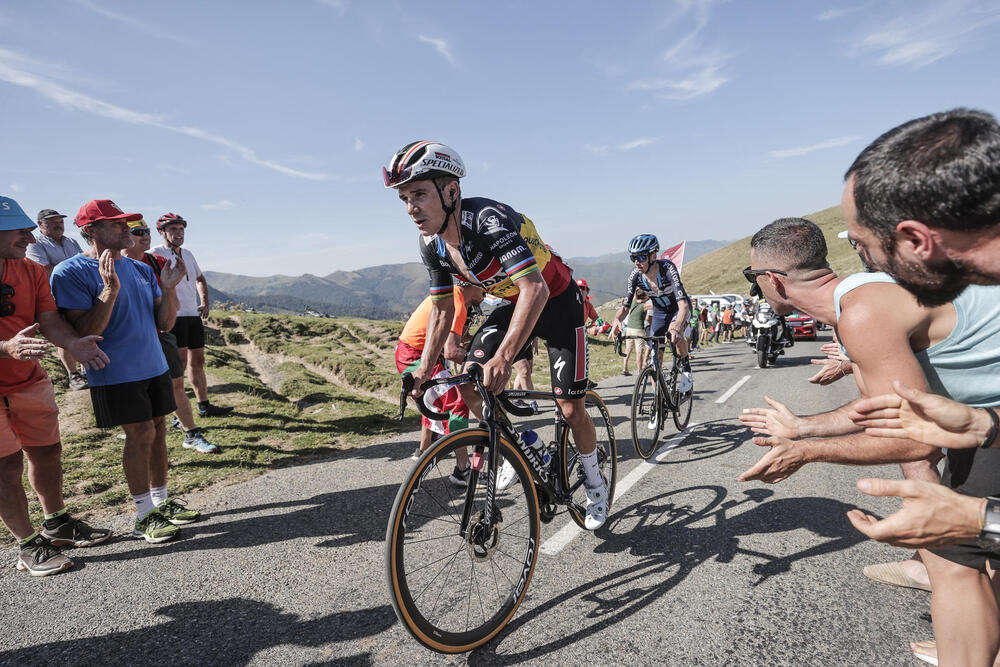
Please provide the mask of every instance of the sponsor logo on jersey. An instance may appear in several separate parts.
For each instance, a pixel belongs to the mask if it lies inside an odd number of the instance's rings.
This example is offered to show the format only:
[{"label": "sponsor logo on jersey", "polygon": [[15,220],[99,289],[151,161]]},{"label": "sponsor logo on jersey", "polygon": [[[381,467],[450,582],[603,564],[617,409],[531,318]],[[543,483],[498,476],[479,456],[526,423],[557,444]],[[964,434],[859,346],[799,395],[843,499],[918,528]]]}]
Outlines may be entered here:
[{"label": "sponsor logo on jersey", "polygon": [[482,328],[481,340],[486,340],[490,336],[497,333],[498,329],[497,325],[493,325]]},{"label": "sponsor logo on jersey", "polygon": [[480,222],[480,233],[487,236],[501,233],[504,229],[498,216],[496,215],[491,215]]},{"label": "sponsor logo on jersey", "polygon": [[553,389],[555,395],[560,396],[561,396],[563,392],[561,388],[557,387],[555,387],[554,390]]},{"label": "sponsor logo on jersey", "polygon": [[461,224],[466,227],[472,229],[474,217],[472,212],[463,210]]},{"label": "sponsor logo on jersey", "polygon": [[502,264],[511,259],[517,256],[521,252],[522,248],[520,247],[513,250],[509,251],[505,253],[499,258],[499,262]]},{"label": "sponsor logo on jersey", "polygon": [[489,248],[492,251],[498,249],[502,245],[517,236],[518,236],[518,232],[509,232],[492,243]]},{"label": "sponsor logo on jersey", "polygon": [[473,354],[477,358],[483,358],[485,354],[483,350],[476,349]]}]

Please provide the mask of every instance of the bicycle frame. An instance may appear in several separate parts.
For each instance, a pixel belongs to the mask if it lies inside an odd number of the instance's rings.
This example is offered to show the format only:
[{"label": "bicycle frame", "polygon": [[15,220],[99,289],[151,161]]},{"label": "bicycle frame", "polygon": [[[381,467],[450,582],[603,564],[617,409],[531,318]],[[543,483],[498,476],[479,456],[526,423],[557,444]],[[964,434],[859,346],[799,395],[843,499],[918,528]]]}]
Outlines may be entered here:
[{"label": "bicycle frame", "polygon": [[[471,471],[459,529],[460,536],[466,538],[473,510],[474,499],[480,474],[485,462],[489,471],[486,487],[486,500],[482,521],[477,525],[482,539],[492,533],[493,528],[496,475],[499,468],[499,441],[501,434],[521,452],[528,463],[534,484],[546,502],[561,505],[572,505],[577,511],[586,512],[585,508],[572,501],[572,493],[576,488],[564,489],[558,474],[553,481],[551,476],[561,462],[557,451],[547,466],[535,448],[524,443],[518,435],[506,413],[522,416],[534,415],[532,408],[519,408],[511,403],[512,398],[555,399],[549,393],[524,390],[506,390],[495,396],[482,386],[482,370],[474,366],[466,373],[451,377],[427,380],[419,387],[423,391],[438,385],[455,385],[473,382],[482,399],[482,417],[488,432],[488,459],[484,462],[481,444],[475,447],[470,457]],[[405,408],[406,397],[414,387],[412,374],[406,373],[403,377],[403,390],[400,396],[400,420]],[[447,416],[433,411],[418,398],[415,402],[419,411],[427,418],[436,421],[447,420]],[[557,405],[556,435],[558,439],[567,425]]]},{"label": "bicycle frame", "polygon": [[681,371],[675,345],[665,336],[618,336],[615,340],[615,348],[619,355],[624,357],[621,347],[624,340],[633,339],[645,341],[650,349],[650,357],[646,367],[653,366],[658,390],[662,399],[669,410],[676,411],[678,406],[674,403],[667,388],[662,366],[659,362],[661,349],[664,342],[669,343],[672,354],[672,373],[677,373]]}]

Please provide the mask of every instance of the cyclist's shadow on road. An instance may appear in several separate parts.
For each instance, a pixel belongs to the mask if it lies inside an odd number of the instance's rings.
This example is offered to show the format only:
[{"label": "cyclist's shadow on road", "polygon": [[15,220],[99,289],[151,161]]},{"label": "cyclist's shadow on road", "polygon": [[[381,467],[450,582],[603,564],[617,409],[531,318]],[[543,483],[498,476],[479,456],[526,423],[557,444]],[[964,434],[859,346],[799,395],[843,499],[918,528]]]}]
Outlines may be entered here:
[{"label": "cyclist's shadow on road", "polygon": [[[204,664],[246,664],[262,651],[282,645],[319,648],[334,642],[354,642],[382,633],[397,621],[389,605],[353,611],[342,611],[311,619],[287,612],[270,603],[244,598],[230,598],[216,601],[192,601],[168,605],[157,610],[155,614],[170,619],[151,626],[127,631],[102,633],[96,636],[48,643],[10,651],[0,651],[0,664],[134,664],[155,665]],[[321,658],[324,664],[364,665],[372,663],[369,653],[359,653],[342,659]],[[356,643],[350,652],[361,648]]]},{"label": "cyclist's shadow on road", "polygon": [[[470,655],[470,664],[517,663],[538,658],[565,647],[632,616],[671,591],[697,567],[710,560],[727,563],[739,558],[754,560],[752,586],[758,586],[771,577],[788,572],[794,562],[848,548],[867,538],[852,528],[844,514],[855,506],[831,499],[815,497],[787,498],[765,502],[774,492],[768,489],[749,489],[737,500],[725,500],[728,492],[723,487],[706,485],[671,491],[620,509],[614,506],[608,524],[597,533],[604,541],[597,546],[595,553],[628,553],[640,559],[638,563],[592,580],[539,605],[514,619],[495,639]],[[740,546],[740,536],[791,531],[804,528],[818,537],[814,545],[794,553],[770,554]],[[518,653],[497,650],[506,637],[533,623],[546,624],[546,636],[558,638]],[[558,606],[570,602],[573,612],[560,614]],[[733,517],[726,517],[729,510],[745,508]]]}]

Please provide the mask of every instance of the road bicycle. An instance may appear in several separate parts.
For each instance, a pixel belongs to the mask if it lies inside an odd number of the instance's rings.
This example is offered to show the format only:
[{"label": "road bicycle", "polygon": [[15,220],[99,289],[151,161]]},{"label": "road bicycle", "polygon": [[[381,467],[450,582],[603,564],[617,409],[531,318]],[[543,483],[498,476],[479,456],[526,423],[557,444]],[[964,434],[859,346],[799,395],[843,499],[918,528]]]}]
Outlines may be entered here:
[{"label": "road bicycle", "polygon": [[673,357],[669,372],[665,373],[661,365],[657,363],[665,336],[619,336],[615,340],[615,350],[622,357],[626,356],[622,348],[624,339],[644,340],[650,348],[650,360],[636,378],[631,401],[631,430],[634,447],[638,456],[647,461],[655,452],[660,434],[669,412],[678,431],[685,429],[690,420],[693,398],[693,386],[688,392],[679,392],[678,385],[683,369],[673,342],[668,340]]},{"label": "road bicycle", "polygon": [[[482,423],[444,436],[423,453],[399,488],[390,514],[386,535],[387,578],[393,608],[400,622],[417,641],[436,652],[455,653],[470,651],[495,637],[515,613],[525,595],[535,567],[540,541],[540,523],[550,522],[564,505],[577,526],[584,527],[586,496],[583,468],[569,428],[556,403],[553,442],[538,447],[524,441],[507,416],[532,417],[533,408],[513,405],[511,399],[555,400],[551,393],[511,389],[495,396],[483,387],[481,367],[473,366],[467,374],[425,381],[420,388],[425,391],[435,385],[473,382],[483,400]],[[595,421],[599,470],[608,488],[609,502],[613,499],[617,473],[617,452],[612,423],[604,402],[594,391],[586,392],[587,411]],[[470,457],[468,487],[459,490],[448,480],[452,456],[462,448]],[[505,460],[517,475],[509,487],[499,489],[496,478]],[[400,416],[413,385],[412,375],[404,374],[400,403]],[[448,419],[427,407],[421,397],[415,401],[420,412],[432,420]]]}]

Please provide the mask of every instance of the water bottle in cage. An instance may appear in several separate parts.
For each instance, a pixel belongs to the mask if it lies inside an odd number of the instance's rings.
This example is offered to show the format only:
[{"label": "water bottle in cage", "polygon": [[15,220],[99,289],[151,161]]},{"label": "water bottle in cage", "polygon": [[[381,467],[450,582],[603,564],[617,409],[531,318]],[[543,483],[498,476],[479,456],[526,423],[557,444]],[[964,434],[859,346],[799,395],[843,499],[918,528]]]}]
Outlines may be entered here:
[{"label": "water bottle in cage", "polygon": [[551,456],[543,441],[540,440],[538,435],[534,430],[526,429],[521,434],[521,438],[522,442],[531,448],[542,458],[543,464],[547,466],[550,462]]}]

